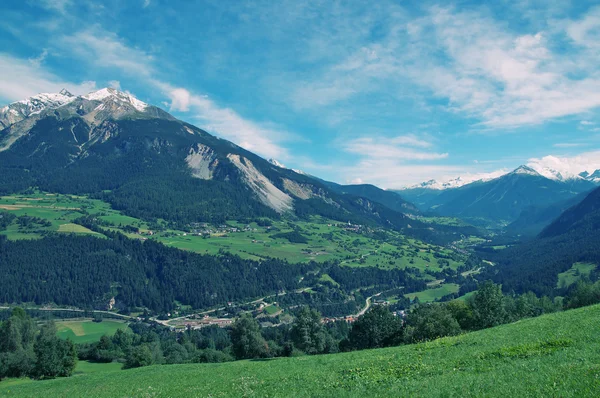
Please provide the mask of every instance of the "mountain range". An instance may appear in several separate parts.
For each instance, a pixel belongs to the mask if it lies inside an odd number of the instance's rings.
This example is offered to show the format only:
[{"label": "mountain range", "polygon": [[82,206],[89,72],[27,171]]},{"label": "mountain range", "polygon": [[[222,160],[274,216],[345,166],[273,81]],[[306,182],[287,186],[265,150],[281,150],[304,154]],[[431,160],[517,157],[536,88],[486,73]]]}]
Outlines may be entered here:
[{"label": "mountain range", "polygon": [[64,90],[56,94],[41,94],[6,106],[0,110],[0,122],[4,128],[0,132],[0,192],[9,193],[33,187],[52,192],[93,195],[109,202],[115,208],[133,216],[149,219],[161,218],[171,222],[184,224],[199,221],[221,222],[228,219],[253,219],[263,217],[279,217],[285,214],[301,218],[313,215],[319,215],[340,221],[384,226],[416,235],[431,235],[431,225],[425,225],[404,213],[419,211],[398,195],[372,186],[341,186],[286,168],[275,160],[268,161],[230,142],[216,137],[194,126],[179,120],[159,108],[142,102],[131,95],[111,88],[107,88],[82,96],[75,96]]},{"label": "mountain range", "polygon": [[396,192],[425,212],[433,212],[446,216],[460,217],[478,225],[486,225],[505,226],[514,222],[534,209],[538,214],[541,210],[565,202],[565,206],[557,206],[558,211],[551,212],[546,216],[541,215],[541,226],[536,227],[535,234],[570,204],[578,195],[591,190],[596,186],[593,182],[593,178],[588,179],[584,178],[550,179],[528,166],[523,165],[514,170],[499,177],[485,181],[479,180],[459,187],[444,189],[434,189],[423,187],[402,190]]}]

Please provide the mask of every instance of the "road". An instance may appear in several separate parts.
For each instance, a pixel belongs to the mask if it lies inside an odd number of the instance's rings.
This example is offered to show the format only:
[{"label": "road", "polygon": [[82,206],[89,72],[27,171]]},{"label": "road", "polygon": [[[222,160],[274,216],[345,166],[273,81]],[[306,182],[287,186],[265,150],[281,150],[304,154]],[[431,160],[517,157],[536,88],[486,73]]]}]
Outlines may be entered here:
[{"label": "road", "polygon": [[[95,313],[106,314],[124,319],[134,320],[137,318],[130,316],[124,315],[108,311],[96,310],[86,310],[66,308],[49,308],[27,307],[19,307],[25,310],[51,311],[64,311],[69,312],[86,313]],[[0,306],[0,309],[9,309],[12,307]]]},{"label": "road", "polygon": [[382,294],[384,292],[381,292],[367,298],[366,301],[366,306],[353,317],[359,317],[366,313],[372,305],[372,299]]}]

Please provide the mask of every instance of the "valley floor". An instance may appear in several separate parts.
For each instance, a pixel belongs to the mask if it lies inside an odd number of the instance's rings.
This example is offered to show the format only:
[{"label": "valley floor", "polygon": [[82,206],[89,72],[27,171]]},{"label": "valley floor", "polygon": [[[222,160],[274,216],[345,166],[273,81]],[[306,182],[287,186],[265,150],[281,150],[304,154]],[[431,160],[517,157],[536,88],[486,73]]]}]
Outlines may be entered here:
[{"label": "valley floor", "polygon": [[544,316],[465,335],[441,339],[428,343],[384,349],[329,355],[256,361],[243,361],[221,364],[166,365],[122,371],[109,371],[77,375],[69,378],[44,381],[0,382],[0,396],[19,397],[122,397],[141,396],[164,397],[241,397],[318,397],[329,396],[368,397],[407,396],[446,397],[492,396],[505,397],[593,397],[600,389],[600,305]]}]

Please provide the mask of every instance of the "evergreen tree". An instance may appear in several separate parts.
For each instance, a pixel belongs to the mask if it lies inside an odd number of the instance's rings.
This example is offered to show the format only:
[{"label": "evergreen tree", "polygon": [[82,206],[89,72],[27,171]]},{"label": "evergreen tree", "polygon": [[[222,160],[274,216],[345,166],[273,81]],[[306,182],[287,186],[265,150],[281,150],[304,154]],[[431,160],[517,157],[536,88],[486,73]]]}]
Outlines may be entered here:
[{"label": "evergreen tree", "polygon": [[506,323],[509,318],[504,306],[504,297],[500,285],[497,285],[490,281],[484,283],[472,297],[470,304],[473,310],[474,322],[475,328],[480,329],[491,327]]},{"label": "evergreen tree", "polygon": [[304,306],[294,321],[291,331],[291,337],[294,344],[297,348],[308,354],[317,354],[326,352],[330,352],[332,345],[332,338],[325,330],[321,322],[321,314],[317,311]]},{"label": "evergreen tree", "polygon": [[384,306],[374,306],[353,324],[348,337],[348,343],[344,345],[350,349],[360,350],[361,349],[383,347],[393,344],[394,339],[399,335],[402,329],[402,321],[396,317]]},{"label": "evergreen tree", "polygon": [[233,353],[236,359],[244,359],[265,357],[268,353],[268,345],[266,341],[262,336],[260,331],[260,327],[257,321],[248,314],[244,314],[235,321],[230,332],[231,336],[232,348]]}]

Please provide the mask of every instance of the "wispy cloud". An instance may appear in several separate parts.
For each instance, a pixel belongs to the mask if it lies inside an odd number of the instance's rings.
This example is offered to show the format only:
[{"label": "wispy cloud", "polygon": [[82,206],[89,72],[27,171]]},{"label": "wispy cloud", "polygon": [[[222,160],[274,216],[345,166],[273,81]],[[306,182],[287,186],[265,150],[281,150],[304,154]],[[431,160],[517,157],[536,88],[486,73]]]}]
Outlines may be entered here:
[{"label": "wispy cloud", "polygon": [[559,148],[571,148],[580,147],[584,145],[586,145],[582,143],[557,143],[552,145],[554,146],[552,147]]},{"label": "wispy cloud", "polygon": [[39,68],[43,62],[44,62],[48,55],[48,50],[46,49],[44,49],[39,56],[34,58],[30,58],[29,61],[32,66],[36,68]]},{"label": "wispy cloud", "polygon": [[57,11],[63,15],[66,11],[67,7],[71,5],[72,1],[73,0],[39,0],[38,4],[45,8],[50,9]]},{"label": "wispy cloud", "polygon": [[133,48],[122,41],[116,34],[105,31],[97,26],[85,31],[62,37],[60,43],[64,48],[68,48],[85,62],[92,62],[94,67],[114,68],[133,77],[143,80],[147,84],[162,91],[170,100],[169,106],[171,110],[185,113],[201,127],[207,130],[230,140],[244,148],[255,152],[266,157],[275,157],[285,160],[291,158],[288,150],[279,143],[291,139],[292,135],[283,130],[269,127],[243,117],[231,108],[221,106],[206,96],[195,93],[185,88],[175,86],[159,77],[156,69],[154,57],[140,49]]},{"label": "wispy cloud", "polygon": [[383,137],[377,137],[365,136],[348,141],[343,145],[344,151],[369,159],[394,159],[398,161],[417,160],[436,160],[443,159],[448,157],[448,153],[440,153],[420,150],[413,147],[425,148],[430,147],[431,143],[419,139],[414,136],[401,136],[390,139]]},{"label": "wispy cloud", "polygon": [[245,119],[231,109],[218,106],[206,96],[196,95],[183,88],[175,88],[163,83],[158,84],[168,94],[171,100],[170,108],[175,111],[188,112],[194,119],[198,121],[200,126],[210,132],[218,134],[236,143],[246,149],[260,154],[266,157],[273,157],[281,159],[289,159],[290,155],[287,149],[276,143],[286,139],[287,134],[279,130],[275,130],[261,126],[254,122]]},{"label": "wispy cloud", "polygon": [[[554,30],[541,30],[523,34],[509,30],[504,22],[498,21],[483,9],[457,9],[453,7],[432,6],[419,18],[409,18],[403,13],[396,13],[376,27],[380,33],[377,41],[366,38],[362,47],[329,67],[317,78],[301,82],[291,96],[293,103],[299,108],[331,106],[372,92],[384,92],[398,96],[406,96],[406,86],[418,86],[418,95],[431,96],[449,101],[445,109],[473,118],[486,128],[503,129],[536,124],[570,115],[582,114],[600,106],[600,56],[597,50],[600,39],[600,7],[592,9],[580,19],[549,21]],[[566,49],[557,48],[559,41]]]},{"label": "wispy cloud", "polygon": [[91,63],[95,67],[116,68],[123,72],[143,78],[150,78],[154,75],[153,57],[142,50],[131,47],[124,43],[116,34],[106,31],[99,27],[95,27],[89,29],[60,37],[57,42],[63,49],[67,49],[73,54],[77,56],[84,62]]},{"label": "wispy cloud", "polygon": [[75,83],[63,80],[58,76],[42,68],[36,63],[29,60],[24,60],[4,53],[0,53],[0,98],[10,102],[20,100],[42,92],[57,92],[64,88],[75,94],[84,94],[93,90],[96,86],[95,82],[91,81]]}]

